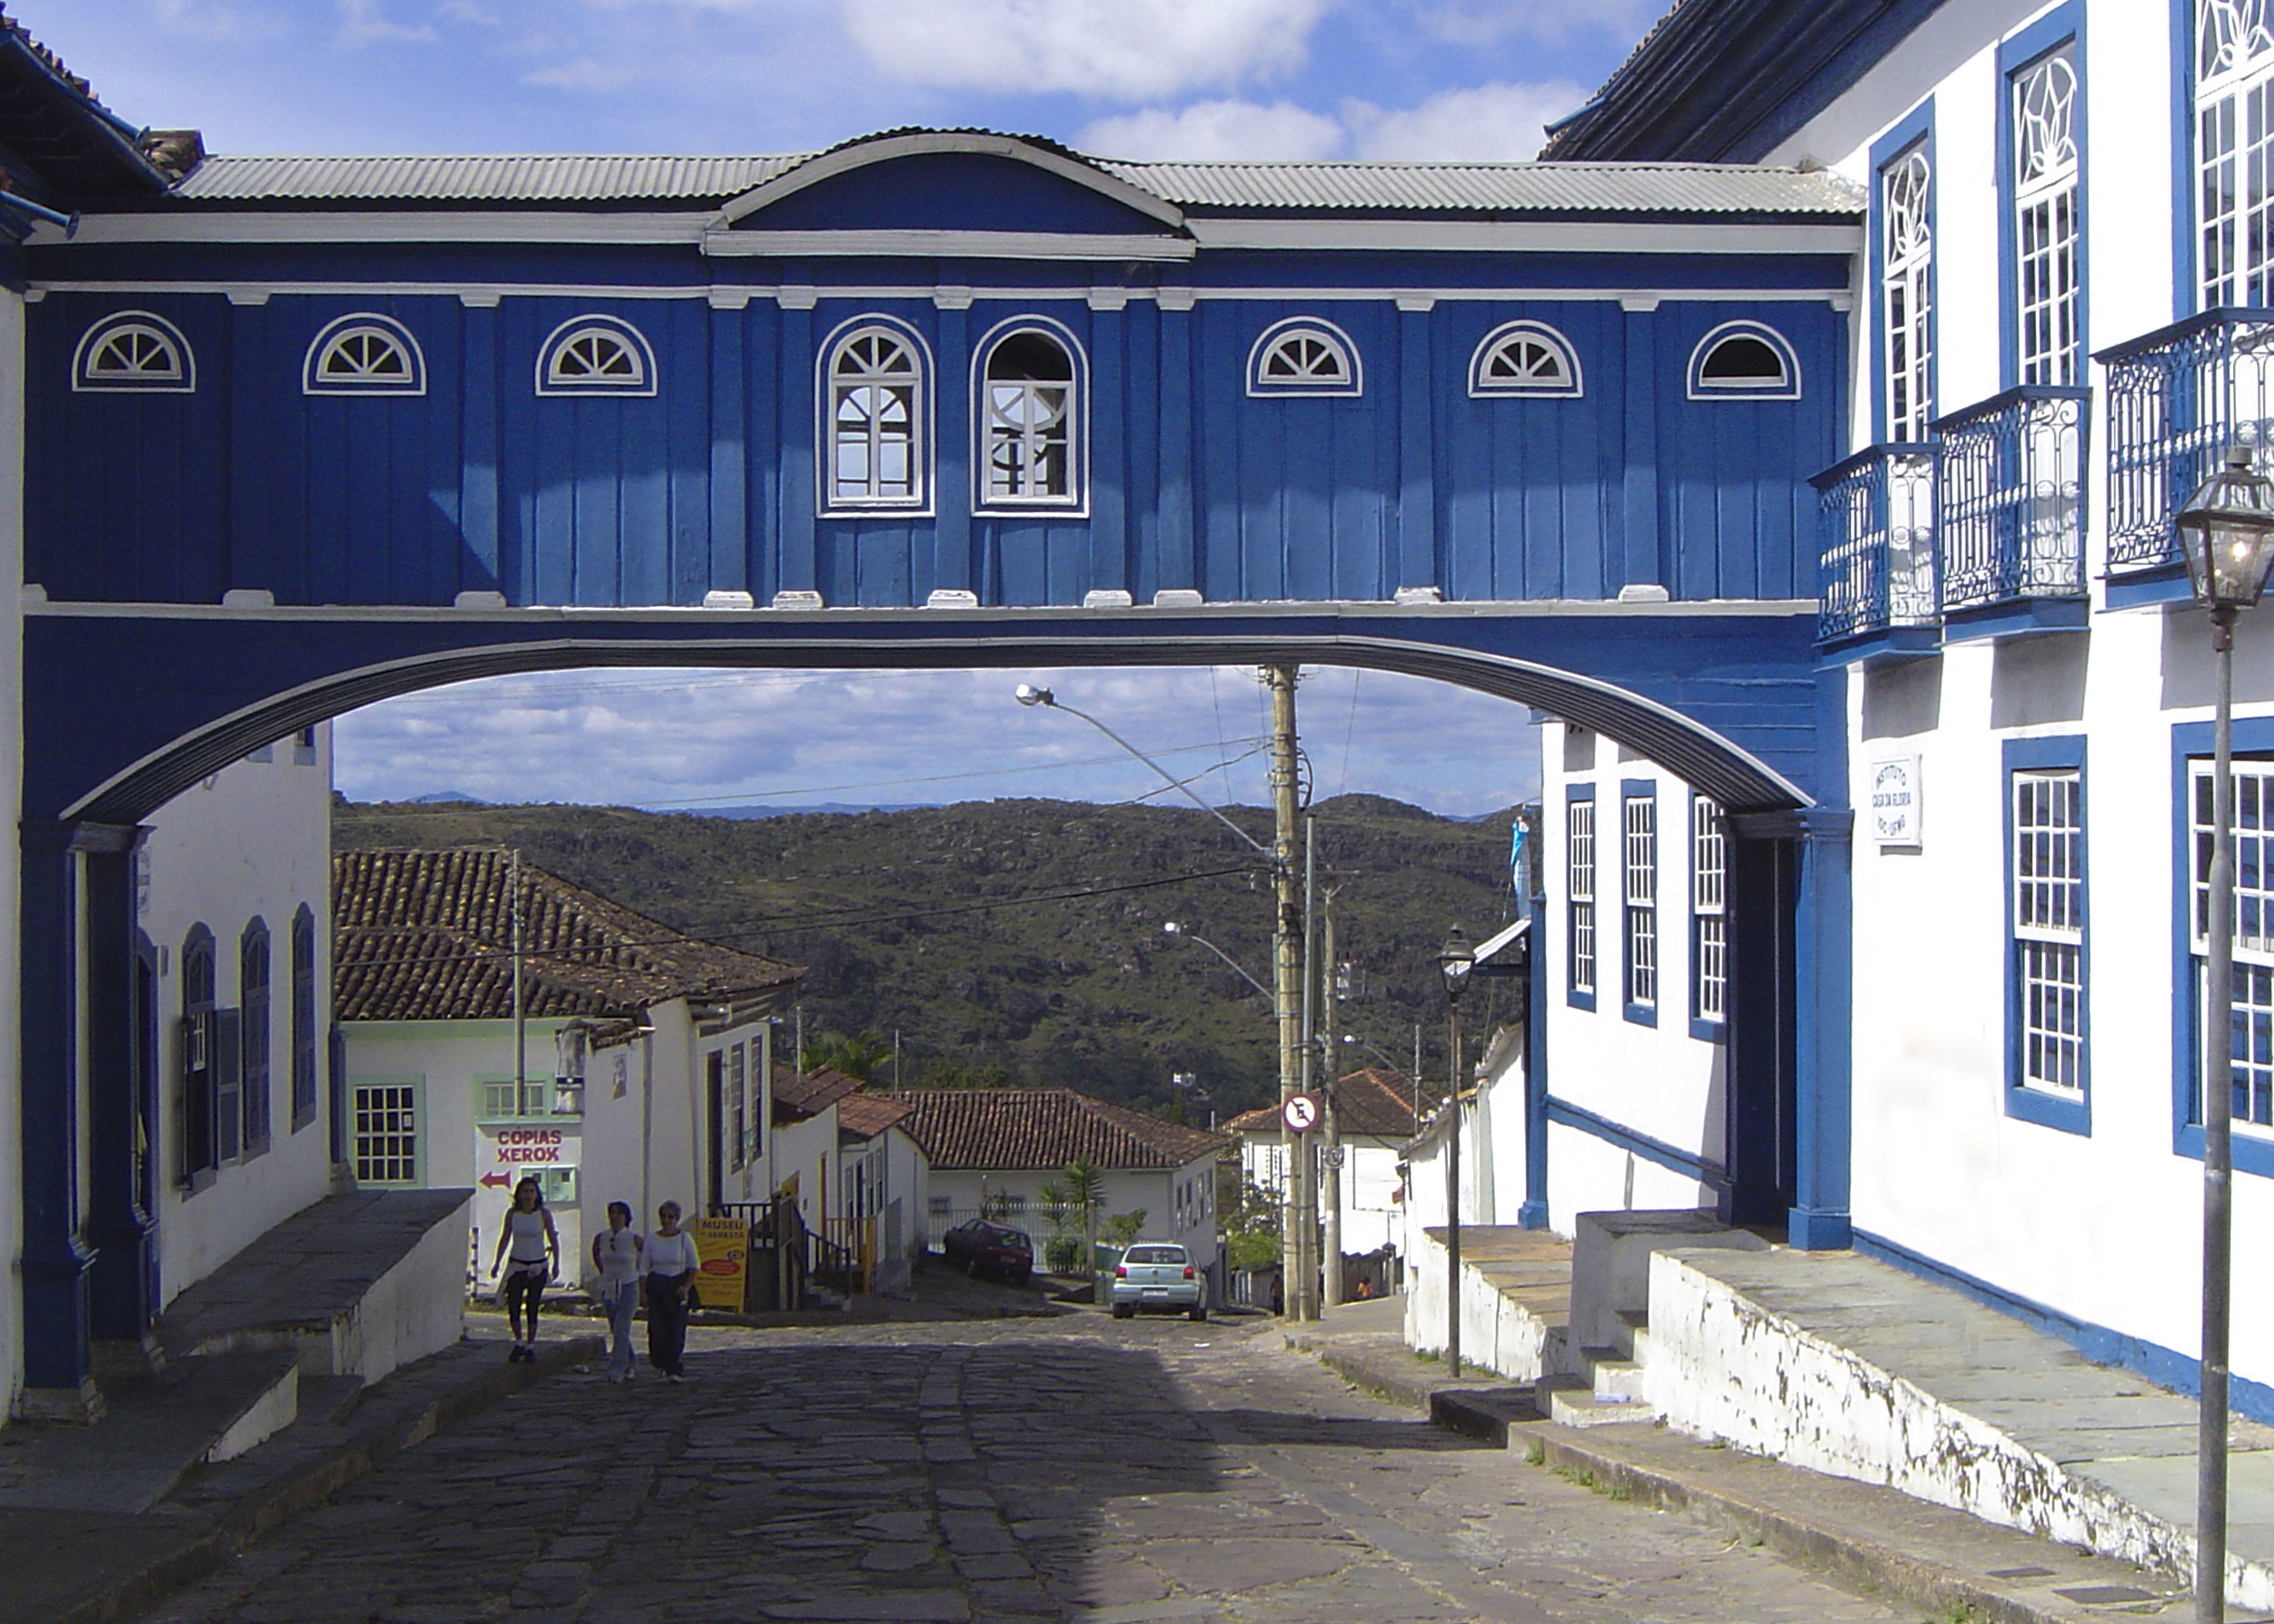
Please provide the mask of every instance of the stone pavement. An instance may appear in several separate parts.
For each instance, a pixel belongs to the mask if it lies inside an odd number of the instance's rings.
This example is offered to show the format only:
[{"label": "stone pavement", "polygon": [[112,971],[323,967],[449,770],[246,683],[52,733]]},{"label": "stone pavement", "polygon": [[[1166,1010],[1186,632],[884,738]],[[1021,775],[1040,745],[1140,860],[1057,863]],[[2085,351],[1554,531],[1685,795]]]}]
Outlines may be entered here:
[{"label": "stone pavement", "polygon": [[1841,1593],[1753,1543],[1615,1500],[1349,1387],[1314,1362],[1284,1350],[1272,1321],[1116,1320],[1088,1312],[1057,1320],[696,1333],[687,1384],[606,1384],[592,1372],[561,1374],[401,1455],[145,1617],[153,1624],[444,1624],[487,1620],[587,1621],[865,1620],[935,1624],[1215,1620],[1229,1624],[1500,1620],[1506,1624],[1833,1624],[1923,1617],[1882,1599]]},{"label": "stone pavement", "polygon": [[1357,1386],[1434,1412],[1445,1424],[1505,1442],[1510,1451],[1636,1502],[1677,1510],[1793,1559],[1856,1589],[1902,1600],[1933,1616],[2025,1624],[2069,1624],[2097,1616],[2187,1613],[2185,1583],[1911,1498],[1895,1489],[1822,1475],[1691,1438],[1650,1423],[1570,1428],[1543,1420],[1527,1389],[1473,1371],[1452,1384],[1439,1364],[1412,1355],[1387,1303],[1332,1311],[1320,1326],[1287,1327],[1283,1335],[1291,1348],[1313,1355]]}]

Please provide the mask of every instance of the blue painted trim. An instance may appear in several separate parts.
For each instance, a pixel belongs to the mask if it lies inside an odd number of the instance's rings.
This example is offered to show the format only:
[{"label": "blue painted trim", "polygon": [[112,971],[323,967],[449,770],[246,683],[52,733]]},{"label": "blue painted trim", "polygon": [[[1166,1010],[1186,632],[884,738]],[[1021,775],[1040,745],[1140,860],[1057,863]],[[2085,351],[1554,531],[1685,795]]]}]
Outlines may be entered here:
[{"label": "blue painted trim", "polygon": [[[2004,1110],[2007,1116],[2071,1133],[2090,1136],[2091,958],[2089,847],[2090,823],[2085,779],[2086,741],[2082,735],[2005,740],[2002,748],[2003,807],[2000,818],[2003,849],[2004,898]],[[2014,775],[2022,771],[2072,768],[2079,772],[2081,804],[2086,808],[2081,952],[2082,1049],[2080,1097],[2071,1100],[2023,1086],[2022,1041],[2024,1023],[2018,944],[2015,934],[2015,862],[2013,791]]]},{"label": "blue painted trim", "polygon": [[1726,1169],[1697,1153],[1685,1151],[1627,1127],[1570,1102],[1550,1095],[1545,1100],[1547,1121],[1576,1129],[1631,1153],[1668,1170],[1690,1177],[1717,1190],[1728,1186]]},{"label": "blue painted trim", "polygon": [[[1653,1028],[1658,1026],[1658,1004],[1636,1003],[1623,996],[1633,988],[1633,966],[1625,961],[1628,945],[1625,915],[1633,904],[1626,893],[1625,817],[1628,802],[1647,800],[1653,807],[1653,859],[1652,866],[1652,896],[1649,903],[1654,943],[1659,946],[1658,961],[1653,969],[1662,997],[1665,984],[1663,936],[1657,928],[1662,914],[1656,895],[1664,869],[1662,842],[1657,814],[1657,782],[1653,779],[1623,778],[1620,782],[1620,808],[1613,845],[1620,882],[1620,945],[1623,1019],[1630,1023]],[[1598,832],[1598,896],[1601,890],[1600,813]],[[1598,951],[1599,967],[1603,955]]]},{"label": "blue painted trim", "polygon": [[1596,1009],[1604,962],[1602,917],[1602,834],[1598,810],[1594,837],[1595,847],[1593,893],[1589,905],[1594,909],[1594,988],[1583,990],[1573,984],[1569,943],[1577,940],[1577,931],[1568,929],[1570,912],[1575,902],[1569,896],[1570,833],[1569,808],[1577,802],[1595,803],[1595,786],[1588,783],[1566,785],[1566,838],[1562,859],[1566,881],[1567,947],[1565,996],[1569,1007],[1592,1012]]},{"label": "blue painted trim", "polygon": [[1890,440],[1886,390],[1888,336],[1885,323],[1885,169],[1915,146],[1924,142],[1931,179],[1928,209],[1929,230],[1935,252],[1930,265],[1930,339],[1933,358],[1930,386],[1933,402],[1939,402],[1940,241],[1939,218],[1940,177],[1935,144],[1933,98],[1931,94],[1894,124],[1871,148],[1869,156],[1868,252],[1871,345],[1872,436],[1875,441]]},{"label": "blue painted trim", "polygon": [[1848,774],[1848,673],[1820,673],[1817,679],[1816,736],[1820,780],[1839,802],[1811,808],[1800,814],[1799,886],[1795,912],[1795,1204],[1788,1214],[1788,1244],[1811,1250],[1838,1250],[1848,1244],[1852,1167],[1853,920],[1852,891],[1853,811],[1845,805]]},{"label": "blue painted trim", "polygon": [[[2172,1054],[2172,1084],[2174,1154],[2200,1162],[2203,1154],[2203,1132],[2197,1118],[2196,1091],[2202,1071],[2196,1036],[2203,1022],[2202,997],[2193,960],[2191,922],[2192,831],[2188,801],[2190,761],[2211,757],[2214,748],[2213,724],[2207,721],[2172,725],[2172,838],[2171,876],[2173,889]],[[2235,717],[2233,725],[2236,760],[2274,758],[2274,717]],[[2238,1131],[2231,1138],[2233,1169],[2274,1179],[2274,1140]]]},{"label": "blue painted trim", "polygon": [[1903,664],[1932,657],[1940,651],[1942,636],[1939,627],[1906,627],[1878,631],[1822,644],[1819,669],[1834,669],[1858,664],[1870,667]]},{"label": "blue painted trim", "polygon": [[1942,632],[1946,643],[1957,643],[1985,638],[1999,639],[2084,629],[2089,623],[2090,605],[2085,598],[2029,598],[2011,599],[1946,613]]},{"label": "blue painted trim", "polygon": [[2199,297],[2194,223],[2195,50],[2194,16],[2196,0],[2170,0],[2170,106],[2172,181],[2170,194],[2172,248],[2172,318],[2175,322],[2196,313]]},{"label": "blue painted trim", "polygon": [[2002,103],[1996,122],[1997,150],[1995,177],[1998,216],[2000,380],[2005,388],[2019,385],[2019,268],[2014,214],[2016,191],[2014,88],[2015,79],[2049,55],[2071,44],[2077,86],[2072,129],[2077,153],[2078,381],[2085,381],[2084,340],[2089,331],[2090,175],[2086,124],[2089,82],[2086,76],[2083,0],[2068,0],[1999,44],[1998,86]]},{"label": "blue painted trim", "polygon": [[1532,881],[1525,906],[1532,921],[1530,950],[1526,956],[1527,993],[1525,1031],[1525,1198],[1518,1209],[1518,1224],[1526,1229],[1544,1229],[1549,1226],[1549,1178],[1547,1109],[1550,1056],[1547,1029],[1548,919],[1545,904],[1549,889],[1545,852],[1534,853],[1538,860],[1525,865]]},{"label": "blue painted trim", "polygon": [[2193,601],[2195,593],[2185,564],[2167,564],[2146,569],[2112,573],[2104,578],[2104,606],[2110,611],[2157,606]]},{"label": "blue painted trim", "polygon": [[[1857,1229],[1853,1237],[1855,1251],[1922,1280],[1944,1287],[2072,1346],[2090,1362],[2133,1372],[2157,1384],[2190,1398],[2199,1397],[2199,1361],[2189,1356],[2099,1324],[2077,1318],[1916,1252],[1883,1237]],[[2274,1423],[2274,1387],[2231,1374],[2230,1401],[2236,1412],[2263,1423]]]}]

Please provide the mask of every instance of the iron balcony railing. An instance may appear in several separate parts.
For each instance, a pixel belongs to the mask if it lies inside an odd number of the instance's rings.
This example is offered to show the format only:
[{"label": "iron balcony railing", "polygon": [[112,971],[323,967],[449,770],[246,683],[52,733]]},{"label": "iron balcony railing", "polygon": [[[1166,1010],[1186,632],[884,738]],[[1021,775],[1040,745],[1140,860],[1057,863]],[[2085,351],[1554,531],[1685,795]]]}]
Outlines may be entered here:
[{"label": "iron balcony railing", "polygon": [[1900,628],[1931,626],[1937,616],[1934,534],[1935,446],[1897,442],[1872,446],[1811,478],[1818,493],[1820,556],[1819,641],[1831,642]]},{"label": "iron balcony railing", "polygon": [[2274,310],[2226,307],[2210,311],[2097,354],[2107,372],[2109,439],[2109,568],[2113,572],[2181,563],[2175,544],[2172,517],[2233,443],[2263,447],[2274,440]]},{"label": "iron balcony railing", "polygon": [[1941,418],[1933,426],[1939,448],[1937,511],[1939,529],[1939,605],[1945,613],[2029,598],[2081,597],[2084,592],[2084,443],[2090,391],[2079,387],[2025,385]]}]

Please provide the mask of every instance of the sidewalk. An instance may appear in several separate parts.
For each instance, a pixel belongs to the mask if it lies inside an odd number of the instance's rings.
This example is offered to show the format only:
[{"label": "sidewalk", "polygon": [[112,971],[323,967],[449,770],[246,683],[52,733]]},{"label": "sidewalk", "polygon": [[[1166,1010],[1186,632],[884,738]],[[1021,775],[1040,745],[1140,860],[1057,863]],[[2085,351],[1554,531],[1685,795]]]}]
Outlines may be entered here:
[{"label": "sidewalk", "polygon": [[[1487,1374],[1449,1382],[1441,1364],[1419,1358],[1403,1343],[1403,1303],[1387,1300],[1336,1309],[1317,1326],[1285,1327],[1287,1347],[1317,1357],[1355,1386],[1427,1410],[1442,1425],[1504,1440],[1530,1462],[1621,1500],[1696,1516],[1761,1545],[1854,1590],[1888,1597],[1945,1617],[1971,1616],[1990,1624],[2079,1624],[2082,1620],[2186,1610],[2187,1590],[2175,1581],[1916,1500],[1898,1491],[1821,1475],[1698,1440],[1650,1423],[1570,1428],[1547,1421],[1532,1403],[1531,1389]],[[2247,1613],[2235,1613],[2230,1624],[2266,1624]]]},{"label": "sidewalk", "polygon": [[0,1432],[0,1470],[9,1490],[0,1509],[0,1624],[102,1624],[131,1615],[179,1587],[224,1565],[260,1536],[320,1504],[380,1462],[545,1376],[600,1356],[605,1340],[582,1335],[547,1340],[534,1365],[508,1365],[498,1340],[465,1340],[294,1422],[238,1458],[195,1470],[154,1505],[138,1491],[151,1476],[167,1469],[174,1442],[160,1426],[114,1431],[99,1455],[64,1447],[87,1432],[26,1426]]}]

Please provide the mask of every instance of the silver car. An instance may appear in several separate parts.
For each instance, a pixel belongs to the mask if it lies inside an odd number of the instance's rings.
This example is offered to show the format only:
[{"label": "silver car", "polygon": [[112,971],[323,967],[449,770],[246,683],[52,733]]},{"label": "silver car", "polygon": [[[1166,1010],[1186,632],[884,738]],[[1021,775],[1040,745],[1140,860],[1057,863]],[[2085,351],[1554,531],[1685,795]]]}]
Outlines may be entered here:
[{"label": "silver car", "polygon": [[1109,1298],[1115,1318],[1130,1318],[1141,1310],[1156,1312],[1182,1312],[1195,1322],[1208,1319],[1207,1282],[1185,1246],[1177,1244],[1140,1243],[1128,1247],[1115,1269]]}]

